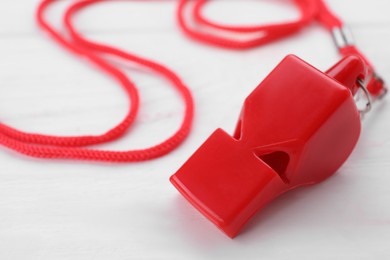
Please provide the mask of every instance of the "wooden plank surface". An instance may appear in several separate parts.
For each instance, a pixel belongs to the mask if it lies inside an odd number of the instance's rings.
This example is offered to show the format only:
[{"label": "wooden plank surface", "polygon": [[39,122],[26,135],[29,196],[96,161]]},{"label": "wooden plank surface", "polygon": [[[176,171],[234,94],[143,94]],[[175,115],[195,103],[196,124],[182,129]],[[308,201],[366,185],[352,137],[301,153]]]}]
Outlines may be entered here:
[{"label": "wooden plank surface", "polygon": [[[168,179],[217,126],[232,132],[244,98],[286,54],[293,53],[324,70],[337,61],[338,55],[327,32],[315,25],[285,40],[249,51],[239,52],[214,48],[194,42],[184,36],[177,27],[174,16],[176,1],[114,1],[94,7],[80,15],[77,20],[78,28],[90,38],[115,45],[165,64],[177,72],[193,91],[196,104],[195,126],[188,140],[178,149],[164,158],[144,163],[118,165],[57,160],[47,161],[28,158],[0,147],[0,259],[212,259],[388,259],[390,255],[390,192],[388,186],[390,179],[390,108],[385,100],[365,119],[361,140],[354,154],[336,175],[322,184],[292,192],[277,200],[255,217],[241,235],[233,240],[227,238],[188,204],[169,183]],[[126,114],[128,101],[118,84],[62,50],[47,38],[36,26],[33,16],[38,0],[2,0],[0,4],[0,121],[24,130],[52,134],[95,134],[105,132]],[[142,102],[139,118],[133,130],[122,139],[102,147],[108,149],[128,150],[152,145],[170,135],[178,127],[184,105],[166,81],[131,66],[126,70],[139,86]],[[360,46],[386,79],[390,80],[390,2],[386,0],[359,1],[347,0],[343,1],[329,0],[329,4],[351,27]],[[296,17],[296,11],[284,1],[235,1],[219,0],[210,4],[207,14],[219,21],[235,23],[271,22]],[[61,12],[70,1],[60,1],[47,17],[61,28]]]}]

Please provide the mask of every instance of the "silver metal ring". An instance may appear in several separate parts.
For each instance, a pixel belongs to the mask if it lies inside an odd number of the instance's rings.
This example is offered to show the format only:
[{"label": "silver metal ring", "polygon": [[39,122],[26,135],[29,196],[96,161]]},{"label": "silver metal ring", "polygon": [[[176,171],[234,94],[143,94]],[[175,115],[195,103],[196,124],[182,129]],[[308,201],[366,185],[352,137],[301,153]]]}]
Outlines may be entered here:
[{"label": "silver metal ring", "polygon": [[372,107],[372,100],[371,96],[362,79],[358,79],[357,82],[360,89],[362,90],[366,97],[367,101],[366,106],[364,110],[360,110],[359,112],[363,115],[364,115],[371,111]]}]

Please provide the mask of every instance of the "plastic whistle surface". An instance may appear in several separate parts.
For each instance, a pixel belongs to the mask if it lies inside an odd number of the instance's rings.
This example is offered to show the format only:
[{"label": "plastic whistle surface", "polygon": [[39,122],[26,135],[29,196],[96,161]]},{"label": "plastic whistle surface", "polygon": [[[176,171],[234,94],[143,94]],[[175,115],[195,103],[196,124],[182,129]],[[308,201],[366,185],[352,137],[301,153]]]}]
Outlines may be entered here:
[{"label": "plastic whistle surface", "polygon": [[233,138],[221,129],[216,130],[182,167],[171,177],[171,181],[190,203],[230,237],[235,237],[243,226],[253,215],[276,197],[287,191],[303,185],[314,184],[320,182],[334,174],[350,155],[359,139],[361,126],[360,115],[353,97],[358,88],[357,79],[364,78],[366,73],[364,63],[356,56],[346,57],[324,74],[295,56],[290,55],[286,57],[250,95],[245,102]]}]

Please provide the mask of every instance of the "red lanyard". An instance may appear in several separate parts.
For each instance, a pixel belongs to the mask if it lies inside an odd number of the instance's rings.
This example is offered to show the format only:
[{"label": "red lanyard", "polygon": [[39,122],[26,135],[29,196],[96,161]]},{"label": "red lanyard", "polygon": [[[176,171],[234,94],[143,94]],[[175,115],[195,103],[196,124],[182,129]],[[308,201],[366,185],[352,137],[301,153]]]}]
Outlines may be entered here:
[{"label": "red lanyard", "polygon": [[182,29],[189,37],[202,42],[220,47],[232,49],[247,49],[257,47],[288,36],[302,29],[312,22],[317,21],[329,31],[333,36],[340,53],[343,56],[356,55],[363,59],[366,65],[368,71],[369,79],[367,79],[367,88],[373,97],[378,97],[384,94],[385,89],[383,81],[375,72],[374,68],[365,56],[358,50],[354,44],[353,38],[343,23],[336,15],[332,13],[323,0],[292,0],[299,9],[301,14],[300,18],[295,21],[277,24],[260,25],[250,26],[230,26],[219,24],[209,20],[203,15],[202,11],[208,0],[196,0],[191,13],[193,22],[200,28],[204,28],[213,29],[217,31],[228,32],[244,36],[249,34],[258,33],[259,35],[246,40],[242,40],[220,36],[217,34],[212,34],[208,32],[191,28],[185,17],[185,9],[188,4],[194,1],[186,0],[181,0],[179,4],[177,16],[179,24]]},{"label": "red lanyard", "polygon": [[[95,136],[74,136],[64,137],[33,134],[19,131],[3,124],[0,125],[0,143],[16,151],[30,156],[46,158],[59,158],[116,162],[129,162],[149,160],[167,154],[178,146],[189,134],[193,118],[193,102],[191,94],[187,87],[176,74],[166,67],[157,63],[123,51],[119,49],[89,41],[76,32],[71,23],[71,16],[81,9],[93,3],[102,2],[98,0],[78,1],[68,8],[64,17],[67,30],[70,32],[70,39],[66,38],[57,31],[45,20],[44,16],[47,9],[55,0],[44,0],[39,6],[37,12],[37,22],[57,43],[70,52],[89,61],[102,71],[118,81],[126,92],[131,102],[127,116],[116,126],[104,134]],[[101,54],[109,54],[136,63],[169,80],[182,97],[186,106],[184,118],[179,129],[169,138],[161,143],[146,149],[126,151],[107,151],[84,148],[85,146],[107,142],[121,137],[133,124],[139,109],[139,98],[137,89],[133,82],[129,79],[123,71],[101,56]]]},{"label": "red lanyard", "polygon": [[[194,106],[190,90],[175,73],[163,65],[110,46],[90,41],[77,32],[72,23],[72,17],[80,10],[96,3],[108,0],[86,0],[76,1],[70,5],[64,15],[64,23],[69,34],[68,38],[57,31],[48,23],[44,17],[46,10],[56,0],[43,0],[37,10],[37,20],[40,27],[50,35],[55,42],[73,54],[86,59],[103,72],[117,80],[126,92],[131,102],[127,116],[116,126],[102,135],[74,136],[63,137],[23,132],[1,123],[0,124],[0,144],[25,155],[43,158],[55,158],[89,160],[113,162],[130,162],[147,160],[162,156],[170,152],[180,145],[189,134],[193,120]],[[287,36],[296,32],[314,21],[318,21],[333,33],[338,41],[338,45],[341,55],[347,55],[354,54],[360,56],[365,61],[371,76],[366,87],[375,98],[384,92],[383,82],[376,75],[372,66],[350,41],[343,29],[343,24],[336,16],[331,13],[322,0],[295,0],[294,2],[299,8],[302,16],[296,21],[281,24],[250,26],[227,26],[214,23],[203,16],[202,9],[208,0],[180,0],[177,14],[179,26],[187,35],[196,40],[209,44],[232,49],[244,49],[256,47]],[[86,148],[86,146],[105,143],[121,137],[133,125],[139,109],[139,98],[137,88],[122,70],[106,59],[102,54],[113,56],[135,63],[169,80],[174,88],[179,92],[185,104],[185,114],[180,127],[171,137],[157,145],[145,149],[125,151],[109,151]],[[240,34],[245,34],[258,32],[260,36],[247,40],[240,40],[218,36],[218,31],[225,31]],[[184,12],[189,2],[193,2],[191,15],[192,19],[201,29],[196,30],[189,26],[187,20],[191,17],[185,17]],[[217,34],[205,33],[201,28],[215,29]]]}]

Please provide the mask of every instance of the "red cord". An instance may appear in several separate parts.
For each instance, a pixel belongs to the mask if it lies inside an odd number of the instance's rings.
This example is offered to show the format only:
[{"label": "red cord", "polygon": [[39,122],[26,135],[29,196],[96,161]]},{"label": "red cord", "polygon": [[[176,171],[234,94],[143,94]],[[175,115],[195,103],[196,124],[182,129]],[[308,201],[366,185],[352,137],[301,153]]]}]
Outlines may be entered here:
[{"label": "red cord", "polygon": [[[129,112],[122,122],[106,133],[96,136],[79,136],[63,137],[33,134],[20,131],[0,123],[0,143],[7,147],[23,154],[35,157],[48,158],[58,158],[90,160],[113,162],[128,162],[148,160],[165,155],[176,148],[189,134],[193,119],[193,112],[194,108],[191,94],[187,87],[176,74],[164,66],[148,60],[120,50],[112,47],[87,41],[74,30],[70,20],[71,16],[79,10],[91,4],[104,1],[102,0],[92,0],[75,2],[67,11],[65,17],[65,23],[70,33],[72,39],[67,39],[48,24],[44,17],[45,11],[55,0],[43,0],[39,6],[37,12],[37,20],[39,25],[59,44],[65,49],[76,55],[85,58],[98,68],[119,81],[129,97],[131,101]],[[179,129],[171,137],[159,144],[146,149],[127,151],[106,151],[84,148],[80,148],[83,146],[102,143],[113,140],[122,136],[133,123],[138,111],[139,105],[139,99],[136,87],[121,70],[110,63],[98,54],[104,52],[125,59],[143,66],[169,80],[181,95],[186,105],[185,114],[183,121]]]},{"label": "red cord", "polygon": [[[201,42],[219,47],[234,49],[247,49],[261,46],[265,44],[288,36],[304,28],[314,21],[318,22],[331,32],[335,29],[344,27],[343,23],[336,15],[332,13],[323,0],[293,0],[300,11],[301,17],[295,21],[283,23],[252,26],[231,26],[215,23],[204,16],[203,9],[210,0],[180,0],[177,16],[178,22],[180,27],[184,33],[193,39]],[[363,54],[353,44],[339,49],[341,56],[355,55],[359,56],[366,63],[368,79],[368,83],[367,87],[373,97],[377,97],[384,93],[385,87],[383,81],[377,77],[373,66]],[[192,5],[190,13],[191,19],[195,26],[190,26],[189,20],[186,16],[186,9],[191,1]],[[222,36],[221,32],[226,32],[238,35],[241,37],[235,38]],[[244,40],[242,36],[247,36]],[[214,31],[212,34],[209,29]],[[253,36],[254,33],[258,35]]]},{"label": "red cord", "polygon": [[[54,29],[44,18],[45,13],[48,8],[55,0],[43,0],[37,10],[37,20],[40,27],[49,34],[53,40],[65,49],[77,56],[85,58],[100,70],[117,80],[126,92],[131,102],[129,111],[124,119],[115,127],[101,135],[77,136],[62,137],[29,133],[20,131],[4,124],[0,123],[0,144],[26,155],[43,158],[56,158],[89,160],[113,162],[130,162],[147,160],[162,156],[170,152],[180,145],[189,134],[193,119],[194,108],[192,96],[188,88],[173,71],[160,64],[110,46],[90,41],[77,32],[73,25],[72,20],[76,13],[89,6],[106,0],[83,0],[77,1],[70,5],[64,15],[64,24],[69,34],[69,39]],[[185,114],[181,126],[171,137],[159,144],[149,148],[129,151],[108,151],[84,148],[85,146],[104,143],[120,138],[133,124],[139,109],[139,97],[136,87],[121,69],[115,66],[100,54],[115,56],[137,64],[169,80],[185,102]],[[293,0],[301,13],[301,17],[295,21],[277,24],[250,26],[230,26],[218,24],[206,18],[202,11],[208,0],[180,0],[177,15],[179,25],[184,32],[193,39],[209,44],[221,47],[235,49],[244,49],[256,47],[274,41],[292,34],[302,29],[313,21],[317,21],[330,30],[342,27],[343,23],[335,15],[331,13],[322,0]],[[340,50],[342,55],[358,55],[366,61],[368,70],[374,73],[374,69],[363,55],[353,46],[349,46]],[[229,38],[218,35],[219,31],[242,35],[258,33],[258,35],[248,40]],[[191,14],[192,20],[201,29],[195,29],[189,25],[185,15],[189,2],[193,2]],[[205,32],[204,28],[216,30],[215,34]],[[375,84],[376,91],[380,92],[383,85]]]}]

